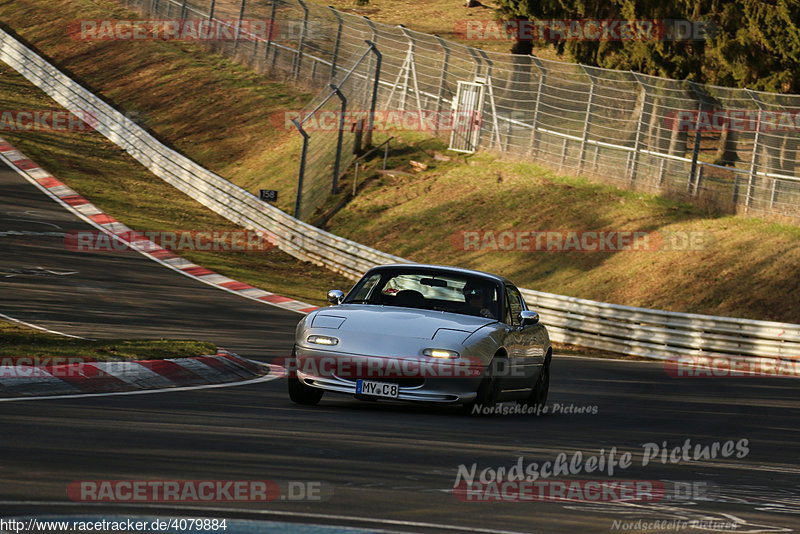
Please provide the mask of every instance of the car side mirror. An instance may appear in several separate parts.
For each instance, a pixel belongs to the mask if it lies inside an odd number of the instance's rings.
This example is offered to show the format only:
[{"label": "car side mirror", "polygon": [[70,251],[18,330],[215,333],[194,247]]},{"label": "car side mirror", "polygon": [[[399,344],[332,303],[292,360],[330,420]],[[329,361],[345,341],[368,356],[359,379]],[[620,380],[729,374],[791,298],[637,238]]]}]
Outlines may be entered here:
[{"label": "car side mirror", "polygon": [[343,291],[339,290],[330,290],[327,294],[327,300],[330,304],[335,305],[340,305],[343,300],[345,295],[344,295]]},{"label": "car side mirror", "polygon": [[529,326],[537,324],[539,321],[539,314],[536,312],[528,310],[524,310],[519,313],[518,319],[521,326]]}]

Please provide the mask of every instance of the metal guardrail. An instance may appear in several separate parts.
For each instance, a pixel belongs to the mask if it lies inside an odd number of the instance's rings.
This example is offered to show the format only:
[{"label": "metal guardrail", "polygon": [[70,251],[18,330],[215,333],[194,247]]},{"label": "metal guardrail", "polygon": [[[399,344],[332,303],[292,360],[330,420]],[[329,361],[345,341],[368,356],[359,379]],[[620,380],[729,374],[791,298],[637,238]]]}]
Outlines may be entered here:
[{"label": "metal guardrail", "polygon": [[[292,217],[160,143],[142,128],[76,82],[0,28],[0,59],[18,72],[68,110],[93,114],[97,121],[95,129],[124,150],[157,176],[224,217],[246,228],[267,233],[281,250],[297,258],[319,264],[354,280],[372,266],[407,261],[323,231]],[[539,312],[554,341],[625,353],[664,359],[696,354],[774,358],[800,360],[800,325],[680,313],[629,307],[522,289],[522,293],[529,305]]]}]

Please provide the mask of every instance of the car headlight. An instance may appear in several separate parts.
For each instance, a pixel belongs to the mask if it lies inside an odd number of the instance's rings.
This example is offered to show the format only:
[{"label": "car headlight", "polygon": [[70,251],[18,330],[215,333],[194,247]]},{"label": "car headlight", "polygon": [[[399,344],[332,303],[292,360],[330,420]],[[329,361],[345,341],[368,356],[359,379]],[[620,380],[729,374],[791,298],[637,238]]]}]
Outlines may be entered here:
[{"label": "car headlight", "polygon": [[423,350],[423,354],[430,357],[437,358],[444,358],[453,359],[461,357],[458,352],[446,349],[428,348]]},{"label": "car headlight", "polygon": [[307,339],[308,344],[309,343],[330,346],[337,345],[339,341],[337,338],[328,336],[318,335],[310,335]]}]

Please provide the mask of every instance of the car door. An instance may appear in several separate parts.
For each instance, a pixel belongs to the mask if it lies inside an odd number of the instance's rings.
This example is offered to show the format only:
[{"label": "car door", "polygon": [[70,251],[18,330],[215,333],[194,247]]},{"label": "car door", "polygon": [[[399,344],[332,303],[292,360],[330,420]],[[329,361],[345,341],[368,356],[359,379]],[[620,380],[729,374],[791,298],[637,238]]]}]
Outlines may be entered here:
[{"label": "car door", "polygon": [[537,331],[541,328],[540,324],[521,326],[519,316],[521,311],[527,309],[519,290],[511,284],[506,284],[505,289],[506,311],[506,320],[511,327],[508,346],[510,365],[512,376],[509,387],[515,390],[524,390],[530,388],[533,376],[537,376],[543,361],[542,346],[538,340]]}]

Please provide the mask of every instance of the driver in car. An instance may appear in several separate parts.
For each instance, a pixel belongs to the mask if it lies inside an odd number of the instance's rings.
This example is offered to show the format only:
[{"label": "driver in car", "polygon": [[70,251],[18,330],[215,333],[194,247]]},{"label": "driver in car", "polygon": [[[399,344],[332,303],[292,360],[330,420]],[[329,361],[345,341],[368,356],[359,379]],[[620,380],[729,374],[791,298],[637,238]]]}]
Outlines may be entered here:
[{"label": "driver in car", "polygon": [[468,283],[464,288],[463,291],[466,303],[468,308],[467,313],[472,315],[481,316],[492,319],[495,319],[494,315],[488,305],[487,298],[492,290]]}]

